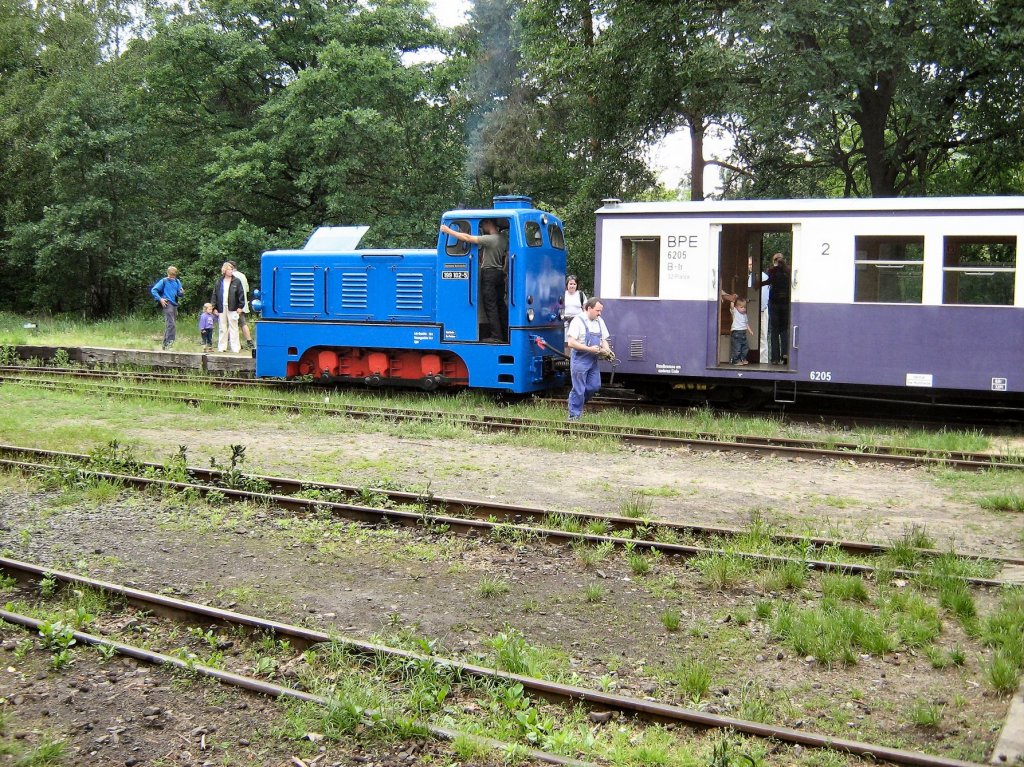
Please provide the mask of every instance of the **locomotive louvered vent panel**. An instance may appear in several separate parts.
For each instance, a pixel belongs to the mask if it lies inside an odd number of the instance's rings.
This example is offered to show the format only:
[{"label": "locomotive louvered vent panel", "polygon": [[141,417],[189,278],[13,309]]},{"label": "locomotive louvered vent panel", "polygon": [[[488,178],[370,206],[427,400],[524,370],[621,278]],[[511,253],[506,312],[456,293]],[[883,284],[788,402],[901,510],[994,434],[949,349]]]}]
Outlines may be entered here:
[{"label": "locomotive louvered vent panel", "polygon": [[644,347],[645,337],[639,337],[637,338],[631,338],[629,342],[629,357],[632,359],[644,359]]},{"label": "locomotive louvered vent panel", "polygon": [[343,309],[365,309],[368,305],[368,273],[364,271],[343,273],[341,285],[342,289],[341,304]]},{"label": "locomotive louvered vent panel", "polygon": [[406,273],[398,272],[396,276],[396,307],[400,310],[422,310],[424,306],[424,279],[422,273]]},{"label": "locomotive louvered vent panel", "polygon": [[299,309],[308,309],[314,307],[315,295],[315,276],[313,272],[292,272],[290,282],[290,304],[292,308]]}]

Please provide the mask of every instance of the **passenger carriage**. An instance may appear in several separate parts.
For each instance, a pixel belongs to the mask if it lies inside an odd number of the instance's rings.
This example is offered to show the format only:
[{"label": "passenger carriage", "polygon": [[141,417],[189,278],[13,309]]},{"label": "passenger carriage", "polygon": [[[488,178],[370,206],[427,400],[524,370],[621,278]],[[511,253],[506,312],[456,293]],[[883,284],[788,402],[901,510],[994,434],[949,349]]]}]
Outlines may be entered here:
[{"label": "passenger carriage", "polygon": [[[619,362],[614,377],[655,398],[742,401],[758,395],[791,402],[801,391],[867,391],[879,396],[956,399],[968,394],[987,401],[1014,399],[1024,390],[1024,271],[1019,266],[1024,248],[1024,197],[975,197],[969,198],[851,199],[674,203],[622,203],[610,199],[597,213],[596,293],[605,301],[604,313]],[[759,281],[774,252],[783,252],[791,267],[790,348],[782,365],[762,361]],[[747,366],[728,365],[730,316],[720,291],[746,296],[754,332]]]}]

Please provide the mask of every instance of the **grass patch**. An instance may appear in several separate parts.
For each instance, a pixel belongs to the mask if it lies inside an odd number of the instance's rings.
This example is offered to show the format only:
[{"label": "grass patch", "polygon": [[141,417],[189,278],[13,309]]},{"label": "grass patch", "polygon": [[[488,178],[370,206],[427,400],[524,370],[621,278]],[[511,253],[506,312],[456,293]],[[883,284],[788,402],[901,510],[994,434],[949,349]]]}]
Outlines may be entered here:
[{"label": "grass patch", "polygon": [[669,631],[674,632],[679,629],[681,618],[679,611],[672,608],[667,608],[660,614],[660,619],[664,627]]},{"label": "grass patch", "polygon": [[898,636],[890,622],[883,616],[876,615],[859,608],[847,607],[827,601],[809,610],[798,608],[789,603],[782,603],[772,623],[772,631],[797,655],[811,657],[820,663],[830,666],[834,664],[853,665],[857,663],[859,651],[879,656],[897,649],[900,645]]},{"label": "grass patch", "polygon": [[579,542],[572,544],[571,549],[577,560],[587,569],[595,567],[602,562],[608,559],[614,550],[614,544],[608,540],[596,545],[592,545],[583,542]]},{"label": "grass patch", "polygon": [[[15,756],[14,767],[57,767],[66,763],[64,758],[67,751],[67,743],[59,739],[54,739],[50,734],[44,734],[39,744],[35,746],[19,746],[15,743],[6,751],[10,755]],[[0,743],[0,753],[4,753],[4,745]]]},{"label": "grass patch", "polygon": [[765,575],[765,584],[770,590],[777,591],[802,589],[806,585],[808,577],[808,567],[804,562],[793,560],[780,563],[774,563],[768,569]]},{"label": "grass patch", "polygon": [[978,502],[981,507],[987,510],[1002,512],[1013,512],[1015,513],[1024,512],[1024,495],[1013,493],[999,494],[984,496],[978,499]]},{"label": "grass patch", "polygon": [[924,701],[915,701],[910,710],[910,720],[916,727],[928,729],[937,729],[940,725],[942,720],[943,708],[941,705],[931,703]]},{"label": "grass patch", "polygon": [[481,597],[488,599],[507,594],[511,588],[508,582],[501,578],[488,576],[484,576],[479,583],[477,591]]},{"label": "grass patch", "polygon": [[704,662],[694,659],[688,659],[678,663],[670,673],[669,677],[679,688],[684,697],[695,703],[700,701],[706,697],[714,681],[714,673],[712,668]]},{"label": "grass patch", "polygon": [[653,508],[653,499],[641,491],[633,491],[620,505],[620,512],[621,516],[633,519],[648,519],[651,517]]},{"label": "grass patch", "polygon": [[983,644],[993,649],[995,653],[985,667],[986,680],[999,694],[1010,694],[1016,689],[1018,679],[1024,667],[1024,589],[1017,587],[1006,591],[1001,598],[998,608],[981,622],[980,637]]},{"label": "grass patch", "polygon": [[[44,316],[40,315],[17,315],[0,311],[0,345],[39,345],[75,347],[88,346],[140,349],[158,349],[162,346],[163,318],[159,311],[137,313],[118,318],[103,320],[87,320],[77,315]],[[26,321],[36,325],[35,329],[24,328]],[[195,338],[197,348],[200,341]]]},{"label": "grass patch", "polygon": [[831,573],[821,575],[820,582],[821,590],[825,597],[840,601],[868,602],[869,598],[867,587],[862,577],[858,575],[847,575]]},{"label": "grass patch", "polygon": [[708,585],[718,590],[723,590],[736,587],[748,577],[751,571],[750,563],[745,559],[737,555],[728,553],[714,553],[699,556],[692,561],[692,565],[700,574],[703,581]]},{"label": "grass patch", "polygon": [[605,588],[599,584],[593,583],[587,586],[584,591],[584,598],[587,603],[598,603],[602,601],[606,594]]},{"label": "grass patch", "polygon": [[495,666],[511,673],[546,678],[556,677],[558,670],[563,664],[564,659],[553,651],[533,646],[526,641],[524,635],[516,629],[506,625],[503,630],[493,637],[484,641],[485,645],[492,649]]},{"label": "grass patch", "polygon": [[653,558],[638,552],[630,551],[626,555],[628,565],[631,571],[635,575],[645,575],[651,572],[652,568],[652,560]]}]

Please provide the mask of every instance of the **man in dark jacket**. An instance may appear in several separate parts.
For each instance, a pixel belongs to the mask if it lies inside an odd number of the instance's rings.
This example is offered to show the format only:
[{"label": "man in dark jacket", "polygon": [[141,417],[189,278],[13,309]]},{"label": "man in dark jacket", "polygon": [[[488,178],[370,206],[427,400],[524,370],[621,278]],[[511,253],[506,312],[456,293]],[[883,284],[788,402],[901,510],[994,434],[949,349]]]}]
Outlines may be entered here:
[{"label": "man in dark jacket", "polygon": [[782,254],[776,252],[772,258],[772,265],[767,271],[768,278],[760,284],[770,286],[768,305],[768,336],[771,364],[788,364],[791,286],[790,282],[791,278],[789,269]]},{"label": "man in dark jacket", "polygon": [[221,268],[222,278],[218,280],[213,289],[210,302],[214,307],[214,314],[219,317],[218,352],[225,352],[230,345],[230,351],[237,354],[240,350],[238,315],[245,302],[245,298],[242,284],[233,274],[233,266],[226,261]]}]

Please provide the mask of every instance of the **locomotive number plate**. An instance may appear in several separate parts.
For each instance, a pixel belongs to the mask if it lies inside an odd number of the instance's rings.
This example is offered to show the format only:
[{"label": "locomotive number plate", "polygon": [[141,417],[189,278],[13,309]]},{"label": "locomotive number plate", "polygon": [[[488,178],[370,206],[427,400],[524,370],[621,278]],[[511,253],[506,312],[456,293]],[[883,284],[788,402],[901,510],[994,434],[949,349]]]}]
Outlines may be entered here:
[{"label": "locomotive number plate", "polygon": [[468,270],[442,270],[442,280],[469,280],[469,274]]}]

